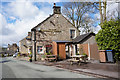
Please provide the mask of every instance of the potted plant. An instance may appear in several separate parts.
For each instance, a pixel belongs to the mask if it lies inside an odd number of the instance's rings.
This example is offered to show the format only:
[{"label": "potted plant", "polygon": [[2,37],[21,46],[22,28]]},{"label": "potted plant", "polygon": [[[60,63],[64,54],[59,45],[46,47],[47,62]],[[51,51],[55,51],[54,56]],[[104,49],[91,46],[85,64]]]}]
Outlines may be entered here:
[{"label": "potted plant", "polygon": [[2,57],[4,57],[4,54],[1,54]]},{"label": "potted plant", "polygon": [[76,53],[76,55],[81,55],[78,53]]},{"label": "potted plant", "polygon": [[9,53],[8,52],[7,57],[9,57]]},{"label": "potted plant", "polygon": [[20,53],[19,51],[17,56],[20,57]]},{"label": "potted plant", "polygon": [[30,52],[29,55],[29,61],[32,62],[32,52]]},{"label": "potted plant", "polygon": [[86,53],[83,53],[83,55],[87,58],[88,57]]},{"label": "potted plant", "polygon": [[42,55],[41,60],[44,61],[45,59],[45,55]]}]

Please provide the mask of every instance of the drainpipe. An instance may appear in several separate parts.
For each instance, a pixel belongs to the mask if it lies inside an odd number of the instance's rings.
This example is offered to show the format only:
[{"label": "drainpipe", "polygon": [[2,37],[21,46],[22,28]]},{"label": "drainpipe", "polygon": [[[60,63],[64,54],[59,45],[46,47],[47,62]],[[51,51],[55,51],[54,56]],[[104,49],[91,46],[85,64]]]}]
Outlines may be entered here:
[{"label": "drainpipe", "polygon": [[88,60],[90,60],[90,46],[88,42],[88,56],[89,54]]}]

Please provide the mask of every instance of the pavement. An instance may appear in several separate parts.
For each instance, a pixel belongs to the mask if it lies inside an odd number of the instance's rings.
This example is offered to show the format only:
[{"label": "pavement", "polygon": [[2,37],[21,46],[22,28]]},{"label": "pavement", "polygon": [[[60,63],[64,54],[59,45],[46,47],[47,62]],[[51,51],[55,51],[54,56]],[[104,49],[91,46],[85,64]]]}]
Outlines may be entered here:
[{"label": "pavement", "polygon": [[58,62],[57,63],[55,62],[46,62],[38,61],[33,63],[40,64],[51,66],[55,66],[61,68],[70,70],[74,72],[79,72],[87,75],[91,75],[97,77],[104,78],[119,79],[120,79],[120,77],[118,76],[120,72],[120,68],[118,66],[120,65],[113,63],[97,63],[99,62],[95,63],[90,62],[88,63],[82,63],[80,66],[76,64],[71,65],[69,64],[71,63],[66,60]]},{"label": "pavement", "polygon": [[10,57],[7,58],[3,58],[1,62],[0,60],[0,64],[2,64],[2,71],[1,70],[0,72],[2,72],[2,79],[3,78],[13,78],[11,79],[16,78],[26,78],[24,79],[29,78],[70,78],[74,80],[74,78],[89,78],[93,79],[94,78],[98,78],[93,76],[81,74],[74,72],[68,71],[70,70],[63,69],[53,66],[49,66],[37,64],[33,63],[35,62],[31,63],[27,61],[19,60],[18,60],[14,58]]}]

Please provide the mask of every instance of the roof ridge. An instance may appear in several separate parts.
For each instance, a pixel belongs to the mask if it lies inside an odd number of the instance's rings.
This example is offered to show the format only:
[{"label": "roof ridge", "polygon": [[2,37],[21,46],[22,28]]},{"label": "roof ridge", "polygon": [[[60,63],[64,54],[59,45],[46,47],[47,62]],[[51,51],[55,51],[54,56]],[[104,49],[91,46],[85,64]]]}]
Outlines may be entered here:
[{"label": "roof ridge", "polygon": [[51,15],[45,19],[37,25],[31,29],[31,31],[36,28],[43,23],[54,15],[53,13],[52,15]]},{"label": "roof ridge", "polygon": [[77,36],[73,41],[74,43],[78,42],[77,43],[82,41],[91,34],[95,35],[95,33],[91,32],[92,33],[88,33]]}]

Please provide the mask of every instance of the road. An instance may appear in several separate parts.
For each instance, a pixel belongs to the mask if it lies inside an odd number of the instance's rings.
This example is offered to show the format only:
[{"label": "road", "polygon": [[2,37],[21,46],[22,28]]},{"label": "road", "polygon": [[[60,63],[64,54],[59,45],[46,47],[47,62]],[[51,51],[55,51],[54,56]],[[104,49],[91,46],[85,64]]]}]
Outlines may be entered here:
[{"label": "road", "polygon": [[85,75],[72,72],[68,71],[69,70],[60,69],[56,67],[52,66],[48,66],[36,64],[25,61],[20,61],[15,59],[11,57],[7,58],[5,58],[1,59],[0,57],[0,72],[2,72],[2,78],[93,78],[95,77]]}]

